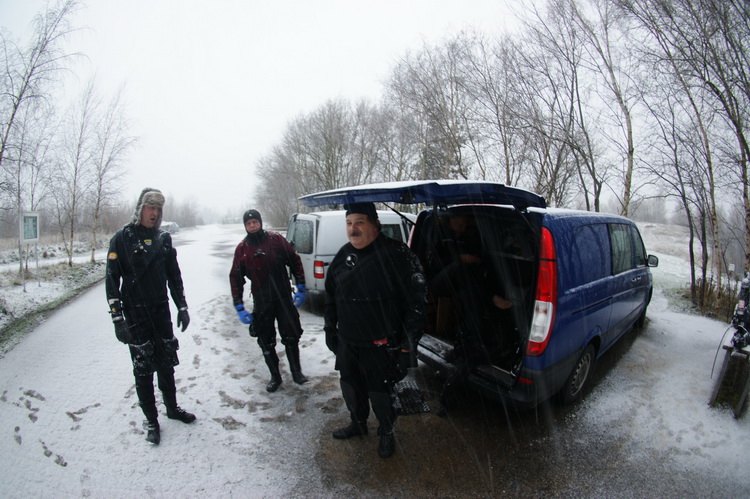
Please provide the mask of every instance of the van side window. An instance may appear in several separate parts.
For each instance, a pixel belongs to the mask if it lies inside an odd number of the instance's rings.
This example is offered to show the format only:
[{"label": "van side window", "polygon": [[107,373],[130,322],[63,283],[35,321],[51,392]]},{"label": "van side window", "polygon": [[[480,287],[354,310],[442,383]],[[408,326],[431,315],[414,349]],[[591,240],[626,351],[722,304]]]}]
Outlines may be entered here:
[{"label": "van side window", "polygon": [[633,269],[635,260],[633,253],[634,246],[632,240],[632,233],[629,225],[623,224],[610,224],[610,237],[612,248],[612,274],[615,275]]},{"label": "van side window", "polygon": [[647,266],[647,255],[644,243],[639,232],[636,227],[631,226],[636,260],[636,266],[638,267]]},{"label": "van side window", "polygon": [[607,260],[609,253],[609,237],[605,224],[591,224],[577,227],[573,234],[573,249],[571,253],[572,263],[569,274],[570,280],[569,287],[575,287],[599,280],[609,275],[609,266]]},{"label": "van side window", "polygon": [[381,229],[381,233],[392,239],[399,241],[404,242],[404,237],[399,224],[382,224]]},{"label": "van side window", "polygon": [[294,229],[290,241],[294,246],[297,253],[301,253],[308,254],[313,252],[313,222],[306,220],[296,220],[294,224]]}]

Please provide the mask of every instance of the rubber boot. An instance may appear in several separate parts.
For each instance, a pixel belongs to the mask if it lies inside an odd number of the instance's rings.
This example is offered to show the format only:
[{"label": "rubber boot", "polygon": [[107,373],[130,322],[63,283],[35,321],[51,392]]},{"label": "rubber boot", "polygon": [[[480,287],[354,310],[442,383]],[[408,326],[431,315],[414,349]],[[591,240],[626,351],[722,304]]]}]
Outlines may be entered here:
[{"label": "rubber boot", "polygon": [[301,371],[299,347],[297,343],[285,346],[287,358],[292,376],[293,380],[296,384],[303,384],[309,381],[307,377]]},{"label": "rubber boot", "polygon": [[372,405],[372,409],[378,419],[379,425],[378,432],[379,438],[378,455],[382,458],[386,458],[392,456],[395,450],[395,439],[393,429],[397,414],[393,407],[391,395],[389,393],[377,392],[370,392],[369,397]]},{"label": "rubber boot", "polygon": [[196,419],[195,415],[186,411],[177,405],[176,398],[176,391],[162,391],[162,395],[164,403],[167,409],[167,415],[169,419],[175,419],[187,424],[194,422]]},{"label": "rubber boot", "polygon": [[379,438],[378,455],[382,458],[387,458],[393,455],[395,451],[395,439],[392,426],[390,429],[379,428],[378,432],[380,439]]},{"label": "rubber boot", "polygon": [[347,439],[356,436],[365,436],[368,434],[367,421],[359,422],[353,421],[347,426],[333,431],[332,436],[337,439]]},{"label": "rubber boot", "polygon": [[147,375],[145,376],[135,376],[135,383],[136,391],[139,400],[139,404],[143,413],[146,418],[143,423],[143,428],[146,432],[146,441],[157,446],[160,442],[160,429],[158,421],[158,412],[156,406],[153,383],[153,375]]},{"label": "rubber boot", "polygon": [[271,379],[266,386],[266,390],[271,393],[276,392],[282,382],[281,375],[279,369],[279,359],[274,349],[269,349],[271,350],[263,351],[264,359],[269,369],[271,375]]},{"label": "rubber boot", "polygon": [[147,442],[157,446],[160,442],[160,427],[158,421],[144,420],[143,425],[143,429],[147,431],[146,438]]},{"label": "rubber boot", "polygon": [[155,403],[145,403],[141,402],[141,408],[146,418],[143,423],[143,429],[146,430],[146,441],[154,445],[158,445],[160,442],[160,427],[158,421],[158,412]]}]

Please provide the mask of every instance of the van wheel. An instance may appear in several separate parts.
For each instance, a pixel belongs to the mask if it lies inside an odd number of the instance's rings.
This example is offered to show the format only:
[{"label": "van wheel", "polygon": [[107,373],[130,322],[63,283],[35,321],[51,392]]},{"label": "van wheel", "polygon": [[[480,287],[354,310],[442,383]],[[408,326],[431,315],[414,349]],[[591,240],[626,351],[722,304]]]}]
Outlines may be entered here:
[{"label": "van wheel", "polygon": [[564,405],[568,405],[573,403],[580,399],[587,383],[591,376],[596,358],[596,351],[593,345],[588,344],[565,383],[562,390],[558,395],[559,401]]}]

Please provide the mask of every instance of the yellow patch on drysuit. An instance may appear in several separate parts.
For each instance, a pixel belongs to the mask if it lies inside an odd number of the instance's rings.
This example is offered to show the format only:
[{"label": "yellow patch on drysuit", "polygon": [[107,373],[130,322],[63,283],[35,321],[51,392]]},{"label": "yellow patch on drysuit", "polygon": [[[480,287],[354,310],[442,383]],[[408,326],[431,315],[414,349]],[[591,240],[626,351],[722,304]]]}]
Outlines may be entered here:
[{"label": "yellow patch on drysuit", "polygon": [[116,260],[118,257],[117,253],[113,252],[110,252],[108,255],[108,259],[111,260]]}]

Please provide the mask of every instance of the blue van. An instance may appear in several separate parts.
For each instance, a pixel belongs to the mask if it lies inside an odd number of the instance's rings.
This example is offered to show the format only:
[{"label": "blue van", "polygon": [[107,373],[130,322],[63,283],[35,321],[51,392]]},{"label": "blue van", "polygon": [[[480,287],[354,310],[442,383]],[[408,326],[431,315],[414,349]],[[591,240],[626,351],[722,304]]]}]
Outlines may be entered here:
[{"label": "blue van", "polygon": [[419,359],[446,377],[446,393],[460,381],[512,403],[519,409],[530,408],[555,395],[562,403],[571,403],[581,397],[596,360],[633,326],[643,324],[654,286],[649,268],[659,265],[657,257],[647,254],[636,224],[624,217],[583,211],[546,208],[545,199],[531,192],[491,182],[439,180],[372,184],[321,192],[299,198],[309,206],[330,205],[369,201],[387,204],[420,204],[427,207],[418,216],[409,244],[423,263],[428,284],[428,320],[418,348]]}]

